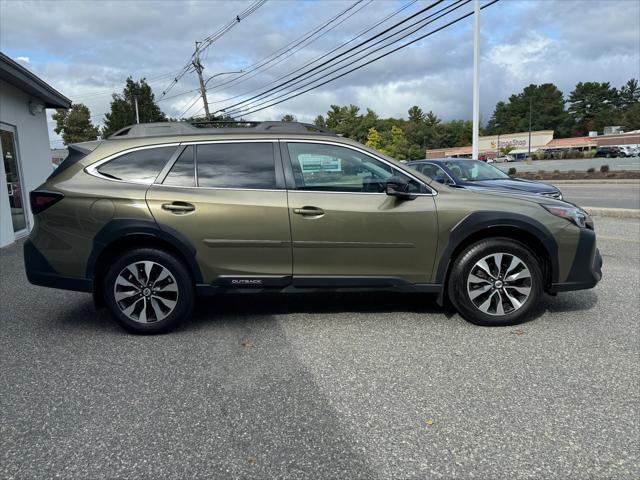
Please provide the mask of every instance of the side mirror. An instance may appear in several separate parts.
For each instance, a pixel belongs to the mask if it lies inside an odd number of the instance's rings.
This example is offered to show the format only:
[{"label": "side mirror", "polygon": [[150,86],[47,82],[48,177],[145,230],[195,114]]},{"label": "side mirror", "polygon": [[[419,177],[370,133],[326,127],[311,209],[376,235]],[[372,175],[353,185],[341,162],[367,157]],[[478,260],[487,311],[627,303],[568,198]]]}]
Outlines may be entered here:
[{"label": "side mirror", "polygon": [[395,197],[402,200],[412,200],[417,197],[409,192],[409,183],[404,179],[400,177],[395,176],[390,178],[389,178],[385,184],[385,191],[387,195]]}]

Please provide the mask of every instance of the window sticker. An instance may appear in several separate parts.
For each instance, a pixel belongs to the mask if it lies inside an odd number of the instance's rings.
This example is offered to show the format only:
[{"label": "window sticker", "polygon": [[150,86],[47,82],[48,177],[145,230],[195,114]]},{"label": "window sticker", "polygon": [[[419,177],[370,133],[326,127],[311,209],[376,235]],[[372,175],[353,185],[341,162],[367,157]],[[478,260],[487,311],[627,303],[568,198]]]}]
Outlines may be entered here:
[{"label": "window sticker", "polygon": [[341,163],[341,159],[325,155],[311,154],[301,154],[297,156],[303,173],[326,172],[342,172]]}]

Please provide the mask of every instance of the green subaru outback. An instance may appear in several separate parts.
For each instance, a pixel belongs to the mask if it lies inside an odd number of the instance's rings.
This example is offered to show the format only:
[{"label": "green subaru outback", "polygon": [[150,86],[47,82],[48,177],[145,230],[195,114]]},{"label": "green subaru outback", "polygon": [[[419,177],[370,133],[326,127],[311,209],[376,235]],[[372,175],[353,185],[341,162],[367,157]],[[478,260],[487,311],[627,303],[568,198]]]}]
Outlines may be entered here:
[{"label": "green subaru outback", "polygon": [[27,274],[32,284],[93,293],[96,306],[107,306],[121,325],[134,333],[164,332],[190,316],[196,296],[222,293],[381,290],[437,294],[438,303],[451,302],[464,318],[478,325],[508,326],[528,318],[544,293],[593,288],[601,277],[601,261],[590,216],[574,205],[542,196],[461,190],[445,186],[372,149],[313,126],[297,123],[264,122],[243,128],[200,128],[184,123],[141,124],[125,128],[105,140],[71,145],[69,156],[41,187],[29,194],[36,225],[23,248]]}]

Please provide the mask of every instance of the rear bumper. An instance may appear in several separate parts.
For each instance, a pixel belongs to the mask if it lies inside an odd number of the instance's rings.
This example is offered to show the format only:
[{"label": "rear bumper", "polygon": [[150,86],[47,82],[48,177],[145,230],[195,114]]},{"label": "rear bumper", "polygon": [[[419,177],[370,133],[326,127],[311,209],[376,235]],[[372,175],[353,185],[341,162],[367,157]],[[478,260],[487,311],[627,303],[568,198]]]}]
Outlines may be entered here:
[{"label": "rear bumper", "polygon": [[64,276],[57,273],[45,258],[29,239],[24,244],[23,250],[26,274],[30,283],[35,285],[84,292],[93,292],[93,283],[91,279]]},{"label": "rear bumper", "polygon": [[596,238],[594,230],[585,229],[581,229],[578,245],[572,266],[565,282],[552,284],[549,290],[550,293],[587,289],[593,288],[602,278],[602,267],[603,261],[600,253],[596,246]]}]

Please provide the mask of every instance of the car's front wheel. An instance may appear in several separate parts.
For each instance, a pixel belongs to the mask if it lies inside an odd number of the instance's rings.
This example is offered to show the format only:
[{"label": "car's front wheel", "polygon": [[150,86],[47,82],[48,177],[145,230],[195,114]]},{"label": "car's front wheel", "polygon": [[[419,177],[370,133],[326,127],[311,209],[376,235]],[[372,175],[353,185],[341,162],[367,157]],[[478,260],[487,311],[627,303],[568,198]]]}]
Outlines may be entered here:
[{"label": "car's front wheel", "polygon": [[107,305],[119,323],[129,332],[153,334],[165,332],[173,328],[181,321],[189,317],[192,311],[194,302],[194,290],[190,275],[182,262],[166,251],[150,248],[141,248],[130,251],[117,260],[108,271],[104,284],[104,297]]},{"label": "car's front wheel", "polygon": [[475,243],[463,251],[455,261],[450,276],[448,292],[450,300],[465,319],[475,324],[486,326],[505,326],[512,325],[525,321],[543,294],[543,279],[540,262],[534,253],[524,245],[507,238],[492,238]]}]

